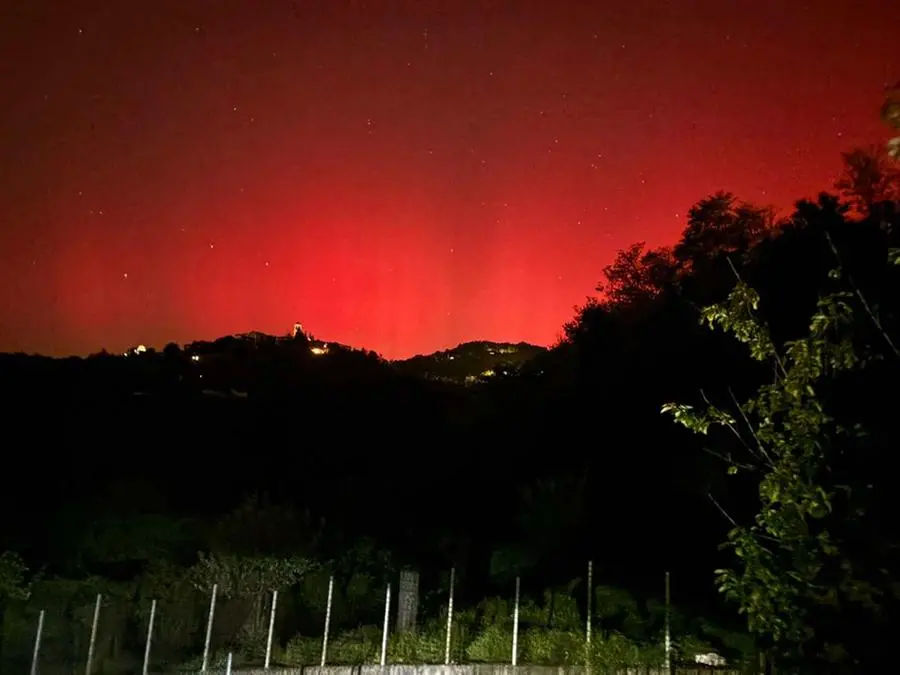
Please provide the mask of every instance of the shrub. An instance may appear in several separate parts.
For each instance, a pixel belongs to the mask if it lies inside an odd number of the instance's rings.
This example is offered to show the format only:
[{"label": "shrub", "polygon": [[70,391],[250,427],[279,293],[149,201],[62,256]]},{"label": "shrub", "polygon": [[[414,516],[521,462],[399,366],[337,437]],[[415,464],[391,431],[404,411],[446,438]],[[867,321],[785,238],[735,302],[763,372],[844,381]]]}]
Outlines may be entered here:
[{"label": "shrub", "polygon": [[531,628],[520,637],[519,652],[519,661],[534,665],[557,666],[583,665],[585,660],[585,639],[583,635],[568,630]]},{"label": "shrub", "polygon": [[[329,641],[326,661],[328,665],[358,665],[375,663],[379,655],[381,635],[381,628],[374,626],[364,626],[355,630],[342,633],[332,637]],[[284,663],[295,666],[319,665],[321,659],[322,639],[318,637],[295,636],[288,643],[284,650]]]},{"label": "shrub", "polygon": [[470,644],[466,648],[465,653],[469,661],[480,663],[510,663],[512,651],[512,630],[496,624],[490,625],[478,632]]},{"label": "shrub", "polygon": [[439,635],[437,630],[424,630],[419,633],[411,632],[395,634],[390,637],[388,648],[388,658],[391,663],[410,664],[436,664],[443,663],[444,658],[445,640],[444,632]]},{"label": "shrub", "polygon": [[320,663],[322,644],[322,639],[318,638],[298,635],[293,638],[288,642],[283,651],[282,660],[285,665],[294,666],[301,666],[316,665]]},{"label": "shrub", "polygon": [[[212,670],[224,670],[227,665],[227,660],[228,650],[219,650],[209,654],[207,669]],[[202,666],[202,655],[198,654],[184,662],[178,670],[185,672],[200,671]],[[234,655],[232,657],[232,666],[236,665]]]},{"label": "shrub", "polygon": [[608,671],[616,671],[627,668],[649,668],[662,666],[664,659],[664,646],[657,644],[641,644],[631,640],[620,634],[614,632],[600,640],[592,641],[590,656],[591,665],[593,669],[601,672]]}]

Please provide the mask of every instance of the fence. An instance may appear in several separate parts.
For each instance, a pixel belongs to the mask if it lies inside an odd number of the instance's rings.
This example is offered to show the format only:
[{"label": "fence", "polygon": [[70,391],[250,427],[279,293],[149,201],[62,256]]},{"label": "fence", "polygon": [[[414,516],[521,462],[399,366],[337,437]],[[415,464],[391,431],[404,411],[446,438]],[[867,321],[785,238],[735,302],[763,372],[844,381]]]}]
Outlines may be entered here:
[{"label": "fence", "polygon": [[[90,602],[82,593],[62,607],[40,609],[31,604],[17,613],[6,612],[3,625],[4,664],[14,671],[36,675],[143,673],[229,672],[249,674],[262,672],[312,675],[384,675],[386,666],[392,675],[577,675],[586,671],[609,672],[640,666],[640,672],[666,672],[679,660],[693,664],[699,647],[687,648],[673,631],[668,573],[660,580],[665,599],[656,625],[634,640],[597,630],[598,619],[609,616],[610,602],[623,603],[593,585],[593,564],[587,563],[586,617],[573,597],[546,592],[543,605],[523,596],[521,578],[515,578],[511,605],[502,597],[483,602],[480,611],[455,607],[457,570],[449,570],[449,582],[431,602],[439,610],[419,621],[418,574],[403,572],[399,584],[363,590],[367,605],[354,604],[352,588],[360,580],[306,577],[300,585],[270,592],[238,593],[233,578],[214,585],[206,594],[177,579],[162,597],[141,600],[139,591],[97,593]],[[706,662],[724,667],[718,656],[709,654]],[[679,667],[679,673],[695,672]]]},{"label": "fence", "polygon": [[[258,669],[250,669],[232,670],[230,675],[585,675],[589,672],[583,667],[515,666],[494,664],[444,665],[390,665],[385,667],[377,666],[341,666],[285,668],[272,670]],[[665,669],[629,669],[621,671],[620,675],[666,675]],[[673,670],[674,675],[709,675],[710,669],[678,667]],[[740,675],[742,671],[718,669],[716,675]],[[226,671],[209,671],[207,675],[229,675]]]}]

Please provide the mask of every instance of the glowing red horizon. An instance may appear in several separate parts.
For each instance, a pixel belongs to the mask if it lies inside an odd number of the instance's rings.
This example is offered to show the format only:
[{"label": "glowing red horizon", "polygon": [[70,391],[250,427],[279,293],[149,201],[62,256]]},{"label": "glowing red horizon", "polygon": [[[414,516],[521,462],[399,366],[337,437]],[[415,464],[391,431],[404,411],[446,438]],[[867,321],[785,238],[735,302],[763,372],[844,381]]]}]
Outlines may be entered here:
[{"label": "glowing red horizon", "polygon": [[639,239],[658,246],[676,240],[689,206],[718,188],[787,210],[795,200],[830,188],[840,168],[840,152],[886,138],[877,115],[885,85],[900,78],[900,61],[888,61],[900,5],[889,1],[821,2],[815,11],[782,2],[670,3],[640,0],[599,4],[498,2],[408,2],[363,9],[355,3],[117,3],[87,11],[83,3],[30,3],[0,25],[12,73],[12,101],[1,109],[6,154],[0,182],[0,350],[62,355],[200,340],[253,330],[282,335],[298,320],[317,336],[400,358],[479,340],[551,344],[618,250]]}]

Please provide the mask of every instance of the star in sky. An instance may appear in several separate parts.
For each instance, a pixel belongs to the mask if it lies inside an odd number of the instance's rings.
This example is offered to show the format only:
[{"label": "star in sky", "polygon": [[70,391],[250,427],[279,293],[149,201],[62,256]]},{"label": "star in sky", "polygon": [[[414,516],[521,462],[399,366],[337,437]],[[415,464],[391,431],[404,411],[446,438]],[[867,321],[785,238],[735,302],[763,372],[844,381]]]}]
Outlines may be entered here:
[{"label": "star in sky", "polygon": [[114,3],[101,6],[74,0],[43,12],[39,2],[24,5],[0,25],[12,102],[0,109],[6,143],[0,179],[0,349],[66,354],[197,339],[253,330],[284,333],[299,316],[319,335],[371,348],[393,357],[443,348],[471,338],[551,343],[618,250],[639,239],[654,247],[674,241],[690,205],[718,188],[785,209],[800,197],[829,188],[844,150],[886,137],[876,116],[885,81],[898,65],[890,50],[900,6],[886,0],[804,6],[772,1],[667,3],[645,0],[600,3],[488,2],[420,3],[217,3],[214,12],[200,2]]}]

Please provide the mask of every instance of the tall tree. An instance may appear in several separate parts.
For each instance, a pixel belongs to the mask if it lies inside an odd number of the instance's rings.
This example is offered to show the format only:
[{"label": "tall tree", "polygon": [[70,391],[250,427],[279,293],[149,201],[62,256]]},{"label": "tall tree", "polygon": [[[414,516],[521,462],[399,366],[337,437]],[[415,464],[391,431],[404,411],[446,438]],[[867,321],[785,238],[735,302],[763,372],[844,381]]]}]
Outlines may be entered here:
[{"label": "tall tree", "polygon": [[653,299],[673,278],[674,268],[671,250],[664,248],[646,250],[645,242],[638,242],[618,252],[614,262],[603,268],[604,282],[599,283],[596,290],[604,295],[609,303],[618,306],[633,305],[640,302]]},{"label": "tall tree", "polygon": [[900,172],[890,159],[886,150],[878,147],[864,149],[858,148],[842,154],[844,170],[834,187],[840,191],[843,201],[861,217],[865,217],[879,204],[900,199]]},{"label": "tall tree", "polygon": [[739,200],[730,192],[719,191],[697,203],[689,210],[687,224],[673,252],[676,260],[684,271],[692,269],[699,261],[737,250],[745,250],[773,227],[775,220],[774,211],[770,208],[756,206]]},{"label": "tall tree", "polygon": [[280,591],[294,585],[318,566],[312,560],[300,557],[248,556],[221,554],[199,554],[198,561],[187,572],[188,579],[198,591],[209,593],[215,585],[222,599],[242,600],[244,616],[239,617],[240,633],[239,637],[246,648],[258,650],[262,645],[266,624],[265,607],[270,600],[272,591]]}]

